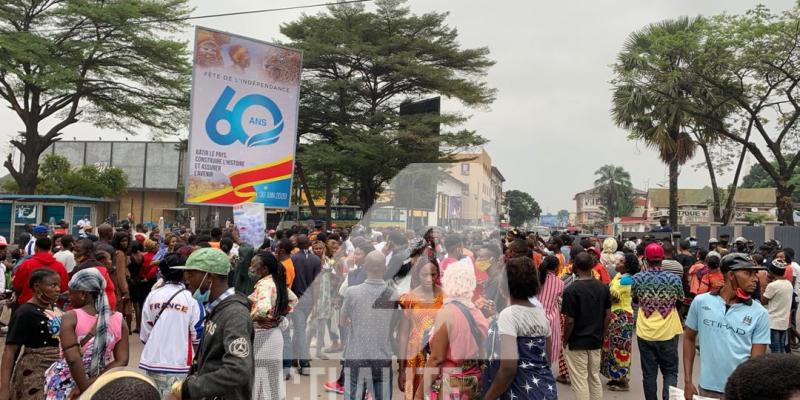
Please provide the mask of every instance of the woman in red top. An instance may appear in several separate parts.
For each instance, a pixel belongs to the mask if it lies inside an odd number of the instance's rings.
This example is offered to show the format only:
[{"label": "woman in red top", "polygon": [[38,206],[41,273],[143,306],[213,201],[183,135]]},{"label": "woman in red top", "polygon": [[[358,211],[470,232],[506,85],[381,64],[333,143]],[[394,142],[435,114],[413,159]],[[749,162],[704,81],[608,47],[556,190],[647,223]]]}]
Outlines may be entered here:
[{"label": "woman in red top", "polygon": [[587,250],[590,255],[592,255],[595,265],[593,269],[599,276],[600,281],[605,285],[607,285],[612,281],[605,266],[600,262],[601,254],[599,250],[595,247],[589,247]]},{"label": "woman in red top", "polygon": [[129,258],[129,268],[131,275],[131,297],[136,317],[137,327],[133,332],[139,332],[142,327],[137,324],[141,319],[143,305],[155,282],[157,271],[157,264],[153,265],[152,260],[158,247],[157,243],[146,238],[143,245],[136,240],[131,246],[131,252]]}]

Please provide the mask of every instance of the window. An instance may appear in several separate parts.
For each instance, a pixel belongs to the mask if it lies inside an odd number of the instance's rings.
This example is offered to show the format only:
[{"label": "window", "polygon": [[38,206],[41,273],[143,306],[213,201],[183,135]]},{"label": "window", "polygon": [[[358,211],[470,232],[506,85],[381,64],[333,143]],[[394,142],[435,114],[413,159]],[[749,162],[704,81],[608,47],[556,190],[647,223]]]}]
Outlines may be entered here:
[{"label": "window", "polygon": [[470,164],[466,163],[462,164],[461,165],[461,174],[462,176],[466,176],[470,175]]}]

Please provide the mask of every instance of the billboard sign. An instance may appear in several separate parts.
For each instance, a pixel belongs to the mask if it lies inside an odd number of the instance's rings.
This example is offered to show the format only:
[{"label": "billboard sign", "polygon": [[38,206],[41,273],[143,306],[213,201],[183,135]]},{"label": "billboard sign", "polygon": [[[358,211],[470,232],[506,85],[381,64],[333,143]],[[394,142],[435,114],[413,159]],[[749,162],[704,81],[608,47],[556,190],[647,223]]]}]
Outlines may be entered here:
[{"label": "billboard sign", "polygon": [[198,27],[195,33],[195,52],[194,57],[189,144],[187,156],[186,203],[206,205],[232,205],[250,202],[262,203],[266,208],[288,208],[290,204],[298,119],[299,92],[302,55],[300,51],[226,33]]}]

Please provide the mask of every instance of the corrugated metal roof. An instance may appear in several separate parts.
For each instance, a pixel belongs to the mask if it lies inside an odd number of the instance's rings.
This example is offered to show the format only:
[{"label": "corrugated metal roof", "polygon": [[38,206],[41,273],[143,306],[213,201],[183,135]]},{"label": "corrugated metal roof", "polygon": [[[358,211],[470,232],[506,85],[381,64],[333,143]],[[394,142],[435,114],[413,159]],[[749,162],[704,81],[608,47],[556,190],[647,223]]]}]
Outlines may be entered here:
[{"label": "corrugated metal roof", "polygon": [[[737,188],[734,200],[738,204],[757,204],[774,205],[776,200],[776,193],[775,188]],[[707,187],[700,189],[678,189],[678,206],[708,206],[713,200],[712,188]],[[654,188],[648,190],[648,201],[651,207],[658,208],[665,208],[669,206],[669,190],[666,188]],[[723,189],[723,200],[726,192]]]},{"label": "corrugated metal roof", "polygon": [[106,199],[82,196],[64,195],[37,195],[15,194],[0,194],[0,200],[11,200],[46,201],[69,202],[73,201],[90,202],[109,202],[110,200]]}]

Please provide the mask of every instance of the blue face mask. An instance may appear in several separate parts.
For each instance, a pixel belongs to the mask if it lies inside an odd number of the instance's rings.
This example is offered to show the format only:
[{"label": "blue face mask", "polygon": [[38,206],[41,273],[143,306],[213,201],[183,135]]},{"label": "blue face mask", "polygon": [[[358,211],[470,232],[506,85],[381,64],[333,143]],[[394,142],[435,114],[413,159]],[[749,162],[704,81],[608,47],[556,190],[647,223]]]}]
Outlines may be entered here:
[{"label": "blue face mask", "polygon": [[201,288],[208,274],[209,273],[206,273],[201,281],[201,282],[196,290],[194,291],[193,296],[200,304],[204,305],[208,303],[209,302],[210,288],[204,292],[206,293],[202,293],[200,288]]}]

